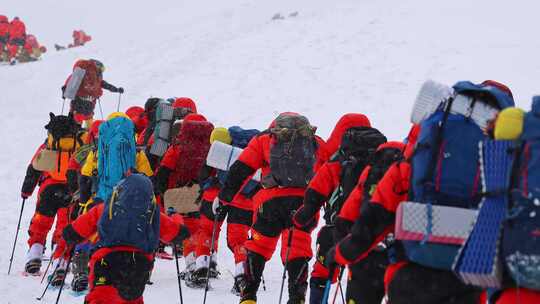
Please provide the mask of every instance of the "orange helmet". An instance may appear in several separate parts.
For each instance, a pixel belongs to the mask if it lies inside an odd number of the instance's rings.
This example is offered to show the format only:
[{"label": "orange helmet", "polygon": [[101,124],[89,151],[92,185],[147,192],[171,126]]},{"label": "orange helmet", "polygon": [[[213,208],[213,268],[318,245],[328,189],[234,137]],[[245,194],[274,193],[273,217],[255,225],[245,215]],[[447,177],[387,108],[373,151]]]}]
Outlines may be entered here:
[{"label": "orange helmet", "polygon": [[146,127],[148,123],[148,120],[145,114],[144,108],[143,108],[139,106],[132,106],[126,110],[125,114],[132,120],[134,124],[136,129],[136,133],[139,133],[143,131]]}]

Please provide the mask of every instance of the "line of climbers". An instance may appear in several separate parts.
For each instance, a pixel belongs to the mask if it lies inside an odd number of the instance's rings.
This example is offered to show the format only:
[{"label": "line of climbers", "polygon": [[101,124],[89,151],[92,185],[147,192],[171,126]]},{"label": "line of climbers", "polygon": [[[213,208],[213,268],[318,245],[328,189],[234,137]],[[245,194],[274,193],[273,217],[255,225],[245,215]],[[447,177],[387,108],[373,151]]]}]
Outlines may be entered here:
[{"label": "line of climbers", "polygon": [[[232,292],[239,296],[241,304],[255,304],[265,266],[281,240],[281,257],[288,278],[288,304],[304,304],[309,288],[309,304],[327,303],[330,286],[348,269],[346,303],[418,303],[525,303],[540,302],[539,201],[536,152],[540,150],[540,99],[535,99],[530,113],[515,108],[511,91],[495,80],[476,84],[464,80],[449,88],[429,81],[423,86],[413,110],[411,131],[404,141],[389,141],[362,113],[343,114],[326,141],[316,135],[316,128],[300,113],[286,112],[277,116],[263,132],[253,129],[213,127],[190,98],[148,99],[144,107],[131,107],[124,113],[112,113],[105,121],[93,120],[93,110],[103,87],[120,93],[124,91],[102,81],[102,64],[95,60],[80,60],[62,90],[64,96],[72,100],[69,116],[50,114],[46,139],[28,166],[21,197],[28,199],[39,183],[38,201],[30,226],[25,273],[39,276],[48,233],[55,219],[52,285],[62,285],[71,262],[73,291],[89,290],[84,303],[143,303],[142,294],[152,272],[155,258],[173,258],[166,250],[184,257],[185,267],[182,277],[190,288],[207,288],[208,278],[218,278],[218,240],[222,223],[227,219],[227,244],[236,264]],[[322,208],[324,223],[316,238],[315,262],[309,276],[309,262],[313,256],[312,235],[318,224]]]}]

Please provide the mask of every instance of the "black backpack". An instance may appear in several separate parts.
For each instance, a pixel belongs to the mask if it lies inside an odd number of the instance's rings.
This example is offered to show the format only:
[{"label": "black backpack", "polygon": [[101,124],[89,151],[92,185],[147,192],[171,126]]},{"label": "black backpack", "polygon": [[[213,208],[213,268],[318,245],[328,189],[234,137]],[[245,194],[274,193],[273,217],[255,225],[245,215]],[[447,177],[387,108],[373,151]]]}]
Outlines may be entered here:
[{"label": "black backpack", "polygon": [[[404,159],[403,150],[397,147],[384,147],[376,151],[372,157],[370,161],[369,167],[369,171],[365,180],[363,183],[363,200],[369,200],[372,196],[375,189],[378,183],[382,178],[390,167],[391,165]],[[362,204],[363,207],[367,204]]]},{"label": "black backpack", "polygon": [[280,114],[275,122],[275,127],[270,129],[274,139],[270,152],[270,168],[271,174],[263,179],[263,184],[267,187],[277,186],[286,187],[305,188],[308,184],[314,174],[314,167],[316,160],[316,152],[318,147],[315,135],[315,128],[311,126],[308,120],[305,116],[294,114]]},{"label": "black backpack", "polygon": [[341,167],[340,184],[334,191],[328,203],[328,209],[325,213],[325,217],[329,216],[326,220],[332,222],[334,216],[338,214],[347,198],[357,185],[360,176],[379,146],[387,141],[386,137],[377,129],[369,127],[354,127],[347,130],[342,137],[342,141],[339,149],[333,157],[331,161],[337,161],[341,163]]},{"label": "black backpack", "polygon": [[49,113],[50,119],[49,123],[44,126],[50,136],[49,148],[55,150],[60,150],[60,140],[63,138],[74,138],[74,144],[73,151],[75,148],[75,144],[82,145],[82,139],[79,137],[83,134],[79,131],[81,131],[81,127],[73,118],[72,112],[68,116],[62,115],[56,115],[51,112]]}]

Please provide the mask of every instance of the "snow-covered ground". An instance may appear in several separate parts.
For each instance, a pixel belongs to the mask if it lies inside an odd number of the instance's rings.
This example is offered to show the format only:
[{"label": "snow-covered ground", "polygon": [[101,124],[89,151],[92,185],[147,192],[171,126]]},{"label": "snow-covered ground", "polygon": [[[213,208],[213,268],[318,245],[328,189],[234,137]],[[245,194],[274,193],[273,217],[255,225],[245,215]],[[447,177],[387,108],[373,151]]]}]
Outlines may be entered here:
[{"label": "snow-covered ground", "polygon": [[[408,116],[415,94],[423,81],[430,78],[450,84],[463,78],[475,81],[495,79],[508,84],[513,90],[518,104],[528,109],[532,94],[540,92],[536,80],[540,78],[540,42],[534,22],[539,6],[536,1],[468,0],[440,1],[418,0],[389,1],[359,0],[281,0],[265,1],[245,0],[81,1],[59,0],[0,0],[1,14],[21,17],[27,26],[50,51],[39,62],[11,67],[0,66],[0,105],[1,110],[0,137],[3,141],[0,158],[3,169],[0,173],[0,240],[3,244],[0,253],[0,303],[32,303],[41,290],[38,279],[20,277],[17,273],[23,268],[27,227],[35,204],[34,198],[29,201],[25,212],[12,275],[6,275],[12,241],[20,205],[19,191],[28,161],[44,137],[48,111],[61,111],[60,88],[77,58],[98,58],[107,65],[105,79],[126,89],[121,108],[142,103],[149,97],[190,96],[196,100],[200,111],[219,127],[237,124],[247,127],[264,128],[275,115],[282,111],[291,110],[306,114],[325,138],[339,117],[346,112],[363,112],[391,139],[403,139],[409,127]],[[178,303],[174,263],[160,261],[145,296],[148,303]],[[233,303],[238,300],[228,292],[233,280],[228,270],[234,271],[232,259],[222,240],[220,256],[222,279],[213,283],[215,289],[209,293],[208,303]],[[276,255],[265,272],[267,291],[260,291],[260,303],[277,303],[282,267]],[[95,39],[84,47],[55,53],[53,43],[67,44],[71,38],[71,30],[80,28],[85,30]],[[109,113],[116,107],[117,95],[106,92],[102,100],[104,112]],[[202,292],[184,288],[186,303],[202,302]],[[82,299],[65,294],[61,303],[82,303]],[[54,296],[51,291],[43,302],[52,304]],[[283,20],[271,20],[277,12],[284,16]],[[297,11],[297,17],[288,16]]]}]

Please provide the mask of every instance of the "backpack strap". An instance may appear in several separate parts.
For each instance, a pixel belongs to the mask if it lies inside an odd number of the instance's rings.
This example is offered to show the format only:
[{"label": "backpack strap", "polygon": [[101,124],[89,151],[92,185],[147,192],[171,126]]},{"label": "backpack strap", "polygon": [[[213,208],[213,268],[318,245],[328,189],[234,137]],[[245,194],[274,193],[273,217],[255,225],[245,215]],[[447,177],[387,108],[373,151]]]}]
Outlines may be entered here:
[{"label": "backpack strap", "polygon": [[430,181],[432,180],[434,173],[437,161],[437,155],[439,152],[440,146],[442,145],[444,128],[445,128],[451,109],[454,99],[450,98],[444,112],[442,121],[438,128],[435,140],[435,144],[431,152],[432,152],[430,164],[429,163],[427,174],[423,183],[424,186]]}]

